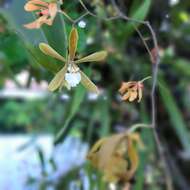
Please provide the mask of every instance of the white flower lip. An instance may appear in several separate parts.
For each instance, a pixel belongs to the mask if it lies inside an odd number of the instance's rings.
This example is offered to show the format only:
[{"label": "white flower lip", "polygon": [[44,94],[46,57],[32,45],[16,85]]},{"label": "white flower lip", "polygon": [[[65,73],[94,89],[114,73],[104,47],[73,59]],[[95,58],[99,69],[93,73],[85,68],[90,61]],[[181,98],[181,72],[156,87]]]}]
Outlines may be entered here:
[{"label": "white flower lip", "polygon": [[65,75],[65,79],[69,86],[71,87],[75,87],[80,83],[81,79],[81,74],[78,72],[74,72],[76,73],[66,73]]},{"label": "white flower lip", "polygon": [[69,64],[69,65],[67,69],[68,72],[65,74],[65,79],[69,86],[70,87],[75,87],[80,83],[81,79],[81,75],[79,71],[79,67],[74,64]]}]

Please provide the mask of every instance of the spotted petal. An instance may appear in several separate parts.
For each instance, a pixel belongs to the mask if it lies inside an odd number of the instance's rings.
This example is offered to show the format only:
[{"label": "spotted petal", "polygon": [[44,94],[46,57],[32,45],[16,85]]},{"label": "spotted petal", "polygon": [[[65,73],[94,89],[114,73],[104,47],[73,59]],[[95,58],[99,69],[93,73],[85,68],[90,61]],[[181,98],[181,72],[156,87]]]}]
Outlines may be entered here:
[{"label": "spotted petal", "polygon": [[76,61],[75,62],[76,64],[86,62],[96,62],[101,61],[105,59],[107,55],[107,52],[105,51],[100,51],[95,53],[94,53],[90,55]]},{"label": "spotted petal", "polygon": [[78,39],[78,33],[77,29],[73,27],[70,33],[69,40],[69,54],[70,60],[74,60],[75,54],[77,49]]},{"label": "spotted petal", "polygon": [[66,59],[58,53],[50,46],[49,45],[44,43],[40,43],[39,46],[40,50],[45,54],[57,59],[61,61],[66,62]]},{"label": "spotted petal", "polygon": [[50,91],[54,91],[58,89],[60,87],[61,87],[64,80],[65,75],[67,71],[67,65],[65,66],[58,72],[50,83],[48,87],[48,88]]},{"label": "spotted petal", "polygon": [[89,76],[85,76],[87,75],[85,74],[81,71],[80,70],[81,78],[81,82],[83,86],[91,92],[96,93],[97,93],[98,95],[99,91],[97,87],[88,77]]}]

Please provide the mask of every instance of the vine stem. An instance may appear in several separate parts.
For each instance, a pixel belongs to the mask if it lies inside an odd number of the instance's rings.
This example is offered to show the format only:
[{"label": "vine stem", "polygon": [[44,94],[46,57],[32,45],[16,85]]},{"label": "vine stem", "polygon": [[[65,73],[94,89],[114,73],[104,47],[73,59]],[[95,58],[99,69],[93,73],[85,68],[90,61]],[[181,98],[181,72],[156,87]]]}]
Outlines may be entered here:
[{"label": "vine stem", "polygon": [[138,82],[142,83],[146,81],[147,80],[151,79],[152,77],[153,76],[149,76],[145,78]]},{"label": "vine stem", "polygon": [[[157,125],[156,120],[156,89],[158,78],[158,70],[160,62],[159,49],[157,38],[155,33],[152,27],[148,21],[136,20],[138,19],[131,18],[127,16],[120,10],[115,1],[116,0],[110,0],[118,15],[119,16],[111,17],[111,20],[114,19],[120,18],[133,23],[136,23],[144,25],[148,28],[151,34],[154,46],[154,48],[156,52],[156,57],[153,56],[150,49],[138,28],[134,25],[133,26],[137,32],[139,36],[143,42],[149,54],[151,62],[152,62],[152,75],[153,81],[152,79],[151,99],[151,116],[152,120],[151,123],[151,127],[153,131],[154,138],[156,143],[159,155],[162,162],[164,171],[165,173],[167,189],[172,190],[173,186],[169,169],[167,164],[167,160],[165,156],[163,148],[158,134],[156,130]],[[79,0],[80,3],[85,10],[90,15],[94,17],[99,18],[97,15],[88,10],[88,9],[85,5],[82,0]],[[105,18],[107,19],[102,19],[105,20],[110,20],[110,18]]]},{"label": "vine stem", "polygon": [[146,128],[150,129],[151,127],[151,125],[142,123],[137,124],[133,125],[127,130],[127,133],[132,133],[138,129],[141,128]]},{"label": "vine stem", "polygon": [[142,39],[145,46],[150,56],[150,57],[152,64],[152,77],[153,79],[151,93],[151,111],[152,109],[151,117],[152,119],[151,126],[153,130],[153,133],[154,137],[157,147],[160,156],[161,162],[162,160],[163,168],[165,173],[167,189],[170,190],[174,189],[173,188],[172,180],[171,179],[171,175],[167,164],[167,160],[165,156],[163,148],[158,134],[156,130],[157,125],[156,120],[156,89],[158,78],[158,71],[160,62],[159,49],[157,38],[155,33],[152,27],[148,21],[144,21],[138,20],[131,18],[127,17],[124,13],[123,14],[117,5],[115,1],[116,0],[111,0],[112,3],[116,10],[120,16],[122,18],[127,21],[131,21],[137,23],[147,26],[151,34],[154,46],[155,52],[156,50],[156,56],[154,60],[153,57],[153,56],[146,42],[140,32],[136,27],[135,29],[137,30],[140,37]]},{"label": "vine stem", "polygon": [[156,90],[158,79],[158,71],[160,62],[159,49],[157,38],[155,33],[149,21],[138,20],[127,16],[121,11],[117,4],[115,0],[110,0],[117,13],[117,15],[112,17],[104,18],[102,18],[95,14],[90,11],[86,6],[83,1],[84,0],[78,0],[81,5],[86,12],[82,16],[75,20],[71,19],[68,15],[65,15],[68,20],[74,24],[75,24],[83,18],[88,15],[89,15],[98,19],[108,21],[117,19],[121,19],[146,26],[148,28],[152,38],[155,51],[156,51],[156,55],[155,58],[153,54],[152,54],[150,49],[139,29],[133,24],[134,29],[135,29],[143,43],[148,53],[149,53],[150,59],[152,63],[152,79],[151,100],[151,123],[150,127],[153,131],[153,135],[155,140],[160,158],[162,162],[165,175],[166,179],[167,190],[172,190],[173,188],[172,180],[171,179],[171,175],[167,164],[167,160],[165,156],[163,147],[156,129],[157,128],[156,115]]}]

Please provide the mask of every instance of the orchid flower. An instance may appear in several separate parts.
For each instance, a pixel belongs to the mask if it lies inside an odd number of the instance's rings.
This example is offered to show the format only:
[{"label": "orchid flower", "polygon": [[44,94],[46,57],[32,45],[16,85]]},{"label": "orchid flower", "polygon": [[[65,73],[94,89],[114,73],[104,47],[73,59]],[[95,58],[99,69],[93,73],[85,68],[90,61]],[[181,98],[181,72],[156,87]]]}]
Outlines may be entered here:
[{"label": "orchid flower", "polygon": [[129,82],[123,82],[120,89],[119,90],[120,94],[122,95],[122,99],[123,101],[127,101],[128,100],[130,102],[135,101],[133,100],[138,99],[138,102],[140,102],[142,98],[142,92],[143,86],[142,82],[138,81],[131,81]]},{"label": "orchid flower", "polygon": [[50,83],[48,87],[49,91],[54,91],[63,87],[64,86],[70,89],[71,87],[75,87],[81,82],[83,86],[89,90],[91,92],[98,93],[98,89],[94,83],[86,76],[86,74],[81,71],[78,65],[81,63],[88,62],[96,62],[101,61],[105,59],[107,55],[107,51],[100,51],[87,56],[78,60],[75,60],[75,56],[77,48],[78,40],[78,33],[77,29],[73,27],[70,33],[69,40],[69,54],[67,57],[67,59],[58,53],[51,47],[47,44],[43,43],[40,43],[39,47],[41,51],[45,54],[57,59],[65,63],[65,64],[62,69],[58,72]]},{"label": "orchid flower", "polygon": [[24,7],[25,10],[29,12],[36,12],[36,13],[39,17],[38,19],[28,24],[26,24],[23,26],[29,29],[36,29],[40,28],[43,24],[52,25],[58,10],[56,2],[54,1],[47,2],[43,0],[29,0]]},{"label": "orchid flower", "polygon": [[122,82],[121,86],[119,90],[120,95],[121,93],[122,99],[123,101],[127,101],[132,102],[137,99],[138,99],[138,102],[140,102],[142,98],[143,94],[143,90],[144,86],[143,83],[147,80],[152,78],[153,77],[149,76],[145,78],[140,81],[136,81]]}]

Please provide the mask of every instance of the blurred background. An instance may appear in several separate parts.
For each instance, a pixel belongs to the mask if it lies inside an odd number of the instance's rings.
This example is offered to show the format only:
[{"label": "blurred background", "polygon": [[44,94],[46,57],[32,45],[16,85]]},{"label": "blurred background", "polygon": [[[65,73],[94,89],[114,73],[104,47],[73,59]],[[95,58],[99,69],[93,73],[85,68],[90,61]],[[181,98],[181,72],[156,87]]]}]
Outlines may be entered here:
[{"label": "blurred background", "polygon": [[[120,20],[106,22],[89,16],[78,22],[79,39],[78,55],[83,56],[101,49],[107,50],[109,55],[104,65],[86,64],[81,67],[101,89],[101,94],[98,98],[96,95],[87,93],[82,86],[70,91],[64,90],[58,93],[51,93],[47,92],[47,86],[53,75],[62,64],[44,55],[38,49],[39,42],[47,42],[61,54],[65,55],[66,48],[65,34],[71,30],[71,24],[63,15],[58,15],[52,27],[44,26],[39,30],[30,30],[24,29],[23,25],[34,20],[34,15],[25,12],[23,8],[26,0],[0,0],[0,144],[0,190],[77,190],[81,189],[88,190],[101,190],[108,189],[107,185],[101,180],[101,174],[94,170],[85,159],[89,147],[100,138],[110,134],[123,131],[135,123],[149,123],[151,119],[150,99],[151,81],[145,83],[144,97],[141,103],[129,103],[121,102],[117,91],[122,81],[135,80],[140,80],[145,77],[151,75],[151,64],[146,49],[131,23]],[[117,0],[118,5],[125,14],[136,19],[149,20],[157,35],[160,48],[161,62],[159,73],[159,83],[157,93],[157,109],[158,127],[157,131],[161,140],[173,182],[173,189],[180,190],[189,190],[190,184],[190,63],[190,0]],[[139,131],[145,146],[144,150],[139,151],[140,157],[140,165],[133,181],[132,190],[166,190],[166,182],[151,130],[144,129]],[[85,3],[90,10],[103,18],[112,15],[113,11],[109,1],[95,0],[87,1]],[[62,8],[73,18],[77,18],[85,12],[77,0],[69,1],[65,0]],[[150,47],[153,49],[149,32],[146,27],[137,25]],[[110,189],[115,189],[111,185]]]}]

